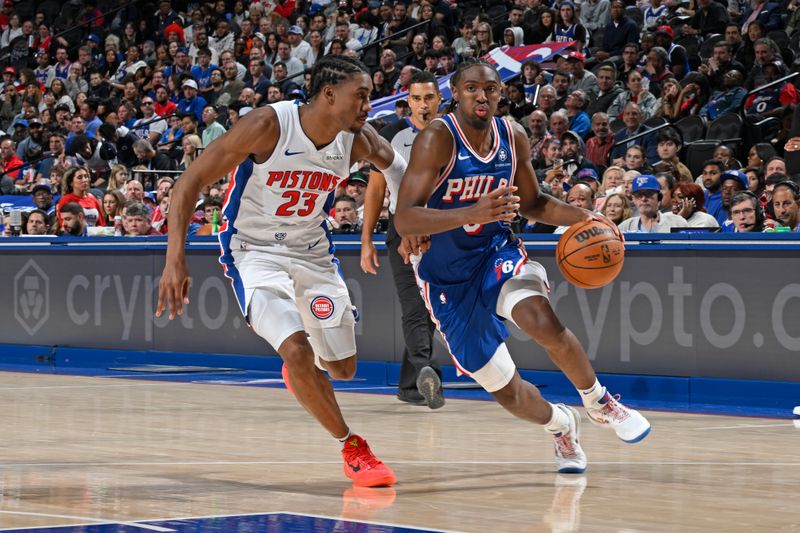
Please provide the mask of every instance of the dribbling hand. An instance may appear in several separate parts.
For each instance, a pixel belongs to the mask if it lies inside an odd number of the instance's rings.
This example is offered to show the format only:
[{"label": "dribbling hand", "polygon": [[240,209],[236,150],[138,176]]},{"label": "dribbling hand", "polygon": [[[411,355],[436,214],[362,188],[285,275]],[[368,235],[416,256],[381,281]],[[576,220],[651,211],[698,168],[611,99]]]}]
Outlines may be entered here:
[{"label": "dribbling hand", "polygon": [[469,212],[467,224],[486,224],[497,221],[512,222],[515,218],[520,206],[520,197],[512,194],[518,189],[515,185],[511,187],[500,187],[481,197],[475,204],[468,208]]},{"label": "dribbling hand", "polygon": [[599,214],[593,213],[587,210],[585,218],[583,220],[584,222],[597,221],[602,223],[610,227],[622,242],[626,242],[624,236],[617,225],[612,221],[603,215]]},{"label": "dribbling hand", "polygon": [[189,304],[188,292],[191,284],[191,280],[184,261],[180,261],[176,263],[168,262],[165,266],[159,284],[159,290],[157,306],[155,316],[160,317],[168,305],[169,309],[169,319],[172,320],[177,316],[182,315],[183,306]]}]

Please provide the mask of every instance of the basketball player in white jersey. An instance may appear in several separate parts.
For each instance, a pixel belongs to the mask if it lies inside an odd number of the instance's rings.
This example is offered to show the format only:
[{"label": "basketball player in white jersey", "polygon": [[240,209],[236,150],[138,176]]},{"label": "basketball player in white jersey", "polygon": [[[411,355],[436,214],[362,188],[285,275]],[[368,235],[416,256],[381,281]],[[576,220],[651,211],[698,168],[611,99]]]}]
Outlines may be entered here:
[{"label": "basketball player in white jersey", "polygon": [[180,314],[188,302],[189,276],[185,262],[184,243],[188,224],[201,189],[237,167],[223,211],[226,222],[220,233],[221,261],[250,326],[276,349],[284,361],[284,377],[299,402],[318,422],[343,444],[344,473],[358,486],[385,486],[397,482],[393,471],[372,454],[365,440],[351,432],[342,415],[323,367],[334,379],[352,379],[356,368],[354,323],[356,316],[338,266],[324,221],[338,184],[349,175],[349,167],[358,160],[366,159],[392,179],[400,179],[406,163],[366,122],[372,85],[369,71],[358,61],[339,56],[322,58],[313,67],[309,105],[299,106],[292,102],[282,102],[253,110],[214,143],[192,164],[177,182],[171,194],[167,258],[160,285],[156,316],[160,316],[168,306],[170,319]]},{"label": "basketball player in white jersey", "polygon": [[[399,378],[397,397],[402,401],[415,405],[426,405],[432,409],[441,408],[445,403],[441,383],[441,369],[433,360],[433,335],[434,327],[418,289],[413,269],[403,256],[411,242],[406,239],[404,244],[394,228],[394,215],[399,187],[399,183],[389,183],[390,195],[390,217],[386,240],[394,283],[402,311],[402,325],[405,345]],[[442,100],[436,77],[430,72],[419,71],[413,75],[408,85],[407,98],[411,112],[409,116],[388,125],[380,130],[380,135],[387,139],[395,150],[407,161],[415,136],[438,116],[438,110]],[[379,263],[372,236],[383,202],[387,185],[384,175],[372,170],[365,197],[364,214],[361,241],[361,266],[364,272],[375,274]]]}]

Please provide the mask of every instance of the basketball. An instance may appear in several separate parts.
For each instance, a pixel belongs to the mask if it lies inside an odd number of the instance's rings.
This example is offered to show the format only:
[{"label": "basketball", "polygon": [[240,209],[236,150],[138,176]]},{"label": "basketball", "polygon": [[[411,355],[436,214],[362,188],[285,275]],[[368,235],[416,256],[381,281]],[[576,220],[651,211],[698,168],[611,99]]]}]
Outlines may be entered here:
[{"label": "basketball", "polygon": [[624,243],[619,233],[600,221],[593,220],[588,222],[580,222],[569,227],[559,239],[556,250],[556,259],[560,271],[567,280],[578,287],[589,289],[602,287],[613,281],[622,270],[624,259]]}]

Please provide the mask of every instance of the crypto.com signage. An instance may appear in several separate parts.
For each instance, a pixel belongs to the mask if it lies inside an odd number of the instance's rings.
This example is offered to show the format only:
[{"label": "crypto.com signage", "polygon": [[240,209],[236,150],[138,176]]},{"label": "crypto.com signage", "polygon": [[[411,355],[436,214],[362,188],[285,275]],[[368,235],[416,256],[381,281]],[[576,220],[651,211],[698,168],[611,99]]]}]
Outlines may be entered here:
[{"label": "crypto.com signage", "polygon": [[[653,250],[629,252],[622,273],[613,284],[599,290],[579,290],[562,279],[553,262],[551,251],[531,250],[531,260],[543,262],[550,276],[550,299],[560,318],[580,339],[599,372],[786,380],[800,380],[800,280],[795,273],[799,251],[659,251],[654,245]],[[264,355],[275,352],[247,327],[212,250],[188,252],[192,280],[191,302],[183,316],[173,322],[153,316],[164,252],[158,249],[37,250],[2,250],[0,281],[7,305],[0,306],[0,342],[7,344],[52,345],[97,348]],[[366,276],[359,267],[357,251],[339,252],[352,300],[362,312],[356,332],[361,359],[400,361],[403,344],[399,310],[386,257],[377,276]],[[555,369],[546,354],[522,332],[510,325],[509,348],[519,367],[530,369]],[[445,363],[450,362],[442,342],[437,342],[437,356]]]}]

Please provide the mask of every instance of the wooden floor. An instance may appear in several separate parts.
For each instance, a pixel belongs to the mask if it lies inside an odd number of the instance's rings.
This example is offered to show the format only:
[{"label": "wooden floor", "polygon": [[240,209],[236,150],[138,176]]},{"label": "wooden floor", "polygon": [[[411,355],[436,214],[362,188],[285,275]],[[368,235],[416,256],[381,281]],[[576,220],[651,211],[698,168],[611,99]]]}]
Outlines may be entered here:
[{"label": "wooden floor", "polygon": [[393,467],[400,481],[393,489],[354,490],[341,471],[338,443],[325,434],[283,389],[28,374],[0,373],[0,529],[280,511],[338,517],[419,528],[477,532],[516,531],[671,531],[800,531],[800,432],[791,421],[648,412],[654,432],[640,445],[624,445],[609,431],[583,421],[581,438],[590,463],[586,475],[557,475],[553,469],[551,441],[541,429],[513,418],[490,402],[452,400],[436,412],[401,404],[393,396],[350,393],[337,394],[352,428],[367,438],[376,454]]}]

